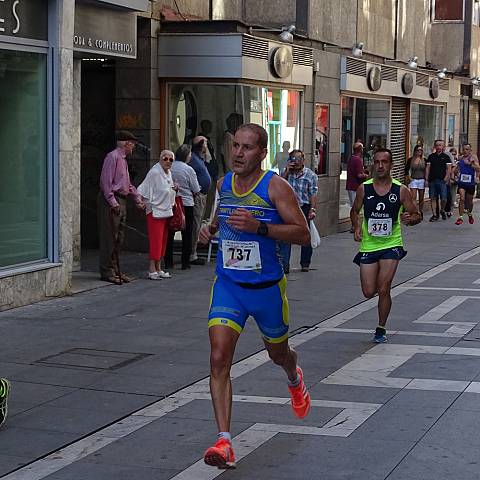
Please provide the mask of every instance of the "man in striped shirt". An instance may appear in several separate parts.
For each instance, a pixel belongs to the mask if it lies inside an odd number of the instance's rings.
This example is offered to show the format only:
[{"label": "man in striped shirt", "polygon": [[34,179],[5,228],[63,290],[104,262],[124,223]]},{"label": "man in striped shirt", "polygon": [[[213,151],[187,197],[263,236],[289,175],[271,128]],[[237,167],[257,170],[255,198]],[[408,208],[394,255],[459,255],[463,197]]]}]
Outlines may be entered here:
[{"label": "man in striped shirt", "polygon": [[[293,189],[302,211],[307,219],[307,223],[315,219],[316,215],[316,207],[318,187],[317,184],[317,175],[310,169],[304,166],[304,154],[302,150],[296,149],[290,152],[286,168],[281,172],[282,177],[286,179]],[[313,251],[311,245],[301,246],[301,256],[300,263],[302,272],[308,272]],[[280,241],[280,254],[282,258],[282,262],[285,274],[289,273],[289,267],[291,251],[291,245]]]}]

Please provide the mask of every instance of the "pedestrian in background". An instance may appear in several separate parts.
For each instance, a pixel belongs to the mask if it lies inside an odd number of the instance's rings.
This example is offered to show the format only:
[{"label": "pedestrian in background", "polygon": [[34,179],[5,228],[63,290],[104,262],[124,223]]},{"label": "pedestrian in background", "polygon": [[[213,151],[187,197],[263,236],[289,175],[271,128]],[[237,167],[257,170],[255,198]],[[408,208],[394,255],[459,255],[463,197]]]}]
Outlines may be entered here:
[{"label": "pedestrian in background", "polygon": [[[426,169],[425,160],[423,154],[423,147],[420,145],[416,145],[413,152],[413,156],[407,160],[405,168],[405,182],[409,189],[423,219],[423,212],[425,188],[425,175]],[[418,193],[418,203],[417,200],[417,191]]]},{"label": "pedestrian in background", "polygon": [[197,248],[198,237],[206,207],[207,196],[211,185],[211,178],[207,168],[205,160],[207,152],[207,139],[202,136],[198,136],[193,139],[191,162],[190,160],[190,165],[195,171],[201,190],[194,198],[193,224],[192,233],[192,247],[190,257],[190,265],[205,265],[205,260],[198,257]]},{"label": "pedestrian in background", "polygon": [[463,156],[459,161],[455,168],[455,173],[458,177],[458,191],[460,196],[459,207],[459,216],[455,224],[460,225],[463,223],[465,211],[467,213],[469,224],[474,224],[473,209],[473,199],[475,194],[476,184],[476,177],[480,170],[479,162],[477,156],[472,153],[471,145],[467,143],[463,145]]},{"label": "pedestrian in background", "polygon": [[[365,172],[362,158],[364,145],[358,141],[353,146],[353,153],[350,157],[347,163],[347,173],[346,186],[350,207],[353,205],[358,187],[368,178],[368,174]],[[353,225],[350,231],[353,234]]]},{"label": "pedestrian in background", "polygon": [[[190,269],[190,257],[192,249],[192,235],[194,212],[194,197],[199,194],[201,189],[195,172],[189,164],[191,160],[191,146],[184,144],[175,151],[175,159],[171,169],[173,181],[178,187],[178,193],[181,197],[183,202],[185,213],[185,229],[181,231],[182,240],[181,263],[182,270]],[[169,234],[165,260],[166,268],[173,268],[174,264],[173,257],[173,252],[175,232],[170,231]]]},{"label": "pedestrian in background", "polygon": [[274,160],[272,164],[272,169],[277,167],[278,171],[279,175],[280,173],[280,176],[286,167],[289,156],[290,145],[291,146],[290,142],[286,140],[286,141],[283,142],[282,147],[282,151],[276,153]]},{"label": "pedestrian in background", "polygon": [[[440,207],[440,214],[443,220],[446,220],[446,215],[445,208],[447,200],[447,182],[449,182],[451,174],[451,161],[449,157],[444,151],[444,141],[439,139],[434,142],[434,147],[435,151],[431,153],[426,161],[426,186],[429,185],[429,195],[431,200],[432,216],[429,221],[432,222],[437,221],[439,217],[436,213],[436,208]],[[438,198],[440,196],[440,203]]]},{"label": "pedestrian in background", "polygon": [[170,278],[170,274],[162,270],[161,265],[161,261],[165,254],[168,237],[168,221],[173,215],[173,206],[175,205],[176,187],[173,181],[171,171],[172,164],[174,160],[174,154],[169,150],[163,150],[160,154],[159,161],[150,170],[142,183],[138,188],[138,191],[145,201],[146,207],[146,216],[149,245],[149,267],[148,278],[152,280],[157,280]]},{"label": "pedestrian in background", "polygon": [[457,195],[457,189],[458,177],[455,173],[455,168],[458,162],[458,153],[456,148],[452,147],[449,151],[450,156],[452,161],[451,175],[450,179],[451,199],[453,203],[453,207],[458,208]]},{"label": "pedestrian in background", "polygon": [[[314,220],[316,216],[316,207],[318,187],[317,185],[318,181],[317,176],[313,171],[304,165],[304,152],[295,148],[290,154],[287,164],[282,175],[292,187],[295,193],[298,202],[310,228],[310,221]],[[291,250],[291,243],[279,242],[283,267],[285,273],[289,273]],[[313,251],[310,243],[309,245],[301,247],[301,256],[300,263],[302,272],[308,272]]]},{"label": "pedestrian in background", "polygon": [[[132,279],[123,273],[119,279],[118,262],[118,256],[125,237],[125,233],[127,209],[127,197],[132,196],[138,208],[143,210],[145,206],[135,187],[131,184],[126,157],[132,153],[138,140],[130,131],[118,131],[117,136],[117,145],[115,149],[107,154],[104,160],[100,178],[100,191],[97,204],[99,237],[99,263],[101,279],[116,284],[127,283]],[[117,265],[113,265],[115,258]]]}]

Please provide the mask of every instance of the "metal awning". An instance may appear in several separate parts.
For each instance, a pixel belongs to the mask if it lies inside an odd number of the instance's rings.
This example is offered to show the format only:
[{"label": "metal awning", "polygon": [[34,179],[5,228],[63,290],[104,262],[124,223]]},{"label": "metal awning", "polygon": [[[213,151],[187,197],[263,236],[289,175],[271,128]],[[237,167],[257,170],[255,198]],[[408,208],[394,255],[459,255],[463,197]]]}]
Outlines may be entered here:
[{"label": "metal awning", "polygon": [[96,0],[97,2],[107,4],[114,6],[125,8],[131,10],[142,12],[147,11],[149,7],[149,0]]}]

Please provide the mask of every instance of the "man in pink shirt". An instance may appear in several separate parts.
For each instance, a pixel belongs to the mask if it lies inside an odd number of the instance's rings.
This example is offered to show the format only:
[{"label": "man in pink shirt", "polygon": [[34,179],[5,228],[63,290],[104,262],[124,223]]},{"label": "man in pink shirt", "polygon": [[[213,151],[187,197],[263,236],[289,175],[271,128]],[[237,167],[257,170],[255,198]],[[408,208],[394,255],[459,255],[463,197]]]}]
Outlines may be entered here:
[{"label": "man in pink shirt", "polygon": [[[355,200],[357,190],[360,184],[368,178],[368,176],[364,170],[362,157],[363,149],[363,144],[357,141],[353,146],[353,154],[348,161],[347,168],[347,173],[346,188],[351,208]],[[353,234],[353,226],[351,230]]]},{"label": "man in pink shirt", "polygon": [[352,206],[354,202],[357,190],[359,185],[365,181],[368,177],[364,170],[362,156],[363,150],[363,146],[361,142],[356,142],[353,147],[353,154],[348,161],[347,170],[346,190],[347,190],[350,206]]},{"label": "man in pink shirt", "polygon": [[114,254],[119,252],[125,236],[126,216],[126,203],[128,195],[132,196],[139,209],[144,209],[145,206],[135,187],[131,184],[126,157],[132,153],[138,140],[130,131],[118,131],[117,136],[117,148],[107,154],[104,160],[100,180],[100,191],[98,199],[99,249],[100,250],[99,259],[100,275],[102,280],[117,284],[130,281],[130,278],[122,274],[121,280],[117,275],[113,260]]}]

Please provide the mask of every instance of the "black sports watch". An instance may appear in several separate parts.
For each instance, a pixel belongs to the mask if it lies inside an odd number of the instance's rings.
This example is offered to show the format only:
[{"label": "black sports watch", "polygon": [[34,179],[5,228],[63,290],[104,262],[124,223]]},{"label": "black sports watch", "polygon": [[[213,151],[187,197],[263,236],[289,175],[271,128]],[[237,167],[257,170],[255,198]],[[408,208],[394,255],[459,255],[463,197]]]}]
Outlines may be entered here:
[{"label": "black sports watch", "polygon": [[263,222],[264,221],[259,221],[259,225],[256,233],[261,236],[267,236],[268,234],[268,227],[267,223]]}]

